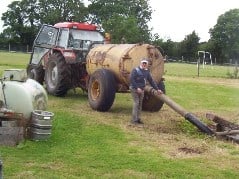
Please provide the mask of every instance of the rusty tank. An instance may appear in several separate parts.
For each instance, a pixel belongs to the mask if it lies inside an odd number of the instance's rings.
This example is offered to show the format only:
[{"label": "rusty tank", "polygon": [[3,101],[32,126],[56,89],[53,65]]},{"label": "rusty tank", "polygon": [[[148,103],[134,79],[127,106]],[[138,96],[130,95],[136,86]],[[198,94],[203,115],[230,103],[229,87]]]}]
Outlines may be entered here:
[{"label": "rusty tank", "polygon": [[107,69],[111,71],[115,76],[117,80],[118,84],[118,91],[123,91],[128,90],[129,84],[129,76],[132,69],[140,64],[140,60],[144,57],[149,58],[149,68],[155,81],[158,83],[162,80],[162,78],[164,71],[164,59],[162,55],[158,49],[154,46],[147,44],[108,44],[106,45],[98,46],[90,50],[90,51],[87,57],[87,70],[88,74],[92,75],[96,70],[101,69]]},{"label": "rusty tank", "polygon": [[[86,70],[90,77],[88,88],[88,97],[90,105],[93,109],[101,111],[106,111],[112,106],[115,96],[115,92],[125,92],[129,91],[129,83],[130,74],[133,68],[138,67],[142,58],[149,58],[149,68],[151,72],[153,78],[158,85],[161,90],[165,91],[163,82],[164,64],[164,58],[162,54],[159,49],[152,45],[148,44],[106,44],[97,46],[90,50],[87,56],[86,61]],[[156,111],[160,110],[163,104],[162,101],[154,99],[151,94],[146,94],[144,99],[143,106],[143,110]]]}]

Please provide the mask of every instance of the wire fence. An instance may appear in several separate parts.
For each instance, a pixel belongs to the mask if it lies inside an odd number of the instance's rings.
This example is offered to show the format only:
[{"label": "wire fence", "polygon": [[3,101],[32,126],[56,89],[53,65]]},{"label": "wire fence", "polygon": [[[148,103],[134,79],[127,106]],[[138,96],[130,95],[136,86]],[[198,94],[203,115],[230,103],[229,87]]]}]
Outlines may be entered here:
[{"label": "wire fence", "polygon": [[167,58],[166,61],[168,62],[185,63],[194,64],[198,64],[198,63],[204,66],[205,65],[215,65],[232,66],[238,66],[239,64],[239,59],[225,59],[223,63],[220,63],[216,61],[216,59],[209,60],[207,59],[204,60],[196,58],[195,59],[191,59],[189,62],[189,60],[175,57],[176,58]]},{"label": "wire fence", "polygon": [[0,51],[16,52],[18,52],[31,53],[32,51],[32,46],[27,45],[11,44],[6,45],[4,44],[0,44]]},{"label": "wire fence", "polygon": [[[8,45],[4,44],[0,44],[0,51],[15,52],[31,53],[32,51],[32,46],[26,45],[17,44],[11,43],[11,44],[9,43]],[[204,61],[200,60],[200,64],[205,65],[217,65],[230,66],[234,66],[238,67],[239,63],[239,59],[230,59],[223,61],[225,62],[220,64],[218,63],[217,63],[216,59],[214,59],[211,61],[206,60]],[[184,63],[196,64],[198,63],[198,59],[196,59],[192,61],[187,61],[186,59],[175,57],[167,57],[166,60],[167,62],[171,62]]]}]

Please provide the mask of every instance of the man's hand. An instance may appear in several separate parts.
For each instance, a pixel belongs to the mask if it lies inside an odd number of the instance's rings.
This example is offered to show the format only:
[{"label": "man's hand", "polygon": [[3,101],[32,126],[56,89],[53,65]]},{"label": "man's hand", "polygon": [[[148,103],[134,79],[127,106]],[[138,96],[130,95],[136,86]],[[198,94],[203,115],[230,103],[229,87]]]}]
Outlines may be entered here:
[{"label": "man's hand", "polygon": [[159,89],[158,88],[157,93],[159,95],[164,93]]},{"label": "man's hand", "polygon": [[144,91],[140,88],[137,88],[137,92],[138,94],[142,94],[143,92]]}]

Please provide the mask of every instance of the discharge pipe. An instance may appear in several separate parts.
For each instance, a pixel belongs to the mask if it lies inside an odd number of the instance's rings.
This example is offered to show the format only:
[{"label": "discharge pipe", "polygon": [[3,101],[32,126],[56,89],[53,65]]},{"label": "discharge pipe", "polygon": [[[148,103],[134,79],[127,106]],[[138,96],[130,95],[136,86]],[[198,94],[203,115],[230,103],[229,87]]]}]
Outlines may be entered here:
[{"label": "discharge pipe", "polygon": [[145,88],[145,92],[150,94],[157,98],[158,99],[162,101],[175,111],[185,118],[187,120],[194,125],[201,131],[209,135],[213,135],[214,133],[213,131],[204,124],[195,116],[191,113],[186,111],[185,109],[176,103],[174,101],[164,94],[158,94],[156,90],[149,86],[146,86]]}]

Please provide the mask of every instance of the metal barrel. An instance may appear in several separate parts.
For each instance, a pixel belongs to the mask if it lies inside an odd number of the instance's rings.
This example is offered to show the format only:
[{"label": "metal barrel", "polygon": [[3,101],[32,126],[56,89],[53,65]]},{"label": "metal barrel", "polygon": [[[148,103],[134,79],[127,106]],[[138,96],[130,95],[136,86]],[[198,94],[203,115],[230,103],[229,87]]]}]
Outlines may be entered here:
[{"label": "metal barrel", "polygon": [[187,111],[182,107],[167,96],[164,94],[158,94],[156,90],[149,86],[146,86],[145,88],[145,92],[150,94],[157,98],[158,99],[162,101],[175,111],[185,118],[187,120],[194,125],[201,131],[209,135],[213,135],[214,134],[213,131],[204,124],[195,116],[191,113]]},{"label": "metal barrel", "polygon": [[30,138],[33,140],[46,140],[50,137],[52,128],[52,122],[54,115],[54,113],[47,111],[38,110],[34,110],[32,113],[31,121],[30,132]]}]

